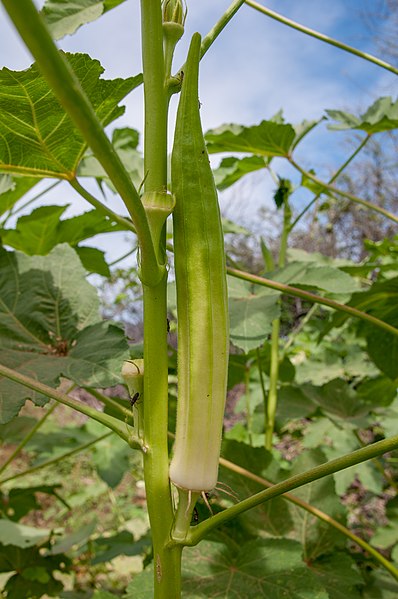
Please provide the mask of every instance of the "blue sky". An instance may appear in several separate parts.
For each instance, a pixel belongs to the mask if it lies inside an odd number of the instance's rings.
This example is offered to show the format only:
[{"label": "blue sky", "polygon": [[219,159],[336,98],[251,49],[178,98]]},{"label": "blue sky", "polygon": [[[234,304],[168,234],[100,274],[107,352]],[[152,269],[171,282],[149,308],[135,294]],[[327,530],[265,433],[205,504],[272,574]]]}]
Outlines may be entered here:
[{"label": "blue sky", "polygon": [[[288,121],[293,122],[321,117],[327,108],[362,111],[381,95],[397,95],[396,76],[378,67],[291,29],[244,5],[202,61],[200,90],[201,112],[204,130],[229,122],[252,125],[270,117],[282,108]],[[107,78],[124,77],[141,71],[139,27],[139,0],[128,0],[94,22],[83,27],[73,36],[68,36],[58,44],[67,51],[88,53],[101,61]],[[266,6],[319,31],[377,56],[378,52],[360,17],[360,11],[373,3],[367,0],[267,0]],[[300,156],[306,167],[314,166],[320,174],[327,175],[345,155],[342,133],[329,134],[323,126],[303,144]],[[176,68],[183,62],[191,33],[196,30],[204,35],[229,5],[230,0],[188,0],[188,15],[185,35],[176,52]],[[262,203],[269,204],[274,184],[263,174],[256,174],[222,198],[222,206],[234,201],[241,218],[250,218]],[[2,8],[0,14],[0,65],[19,70],[33,62],[15,34]],[[137,90],[127,98],[125,115],[117,122],[117,126],[131,126],[142,132],[142,90]],[[71,203],[69,215],[86,209],[83,203],[68,192],[66,200]],[[64,203],[66,196],[59,191],[45,202]],[[116,197],[109,197],[109,203],[115,209],[122,209]],[[172,122],[176,103],[170,112]],[[248,193],[248,198],[238,199]]]}]

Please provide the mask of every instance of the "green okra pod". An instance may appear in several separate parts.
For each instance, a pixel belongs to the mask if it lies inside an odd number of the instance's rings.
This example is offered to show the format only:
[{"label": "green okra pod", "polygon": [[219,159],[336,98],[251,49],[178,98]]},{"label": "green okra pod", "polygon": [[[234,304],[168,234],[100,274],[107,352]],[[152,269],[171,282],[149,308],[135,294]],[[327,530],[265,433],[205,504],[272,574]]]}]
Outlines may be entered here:
[{"label": "green okra pod", "polygon": [[223,234],[217,194],[204,140],[199,112],[198,81],[201,39],[200,34],[195,33],[192,39],[184,72],[181,95],[178,108],[171,164],[172,190],[176,200],[173,216],[175,273],[177,294],[178,340],[178,399],[176,440],[170,470],[170,480],[180,488],[198,492],[210,490],[216,485],[225,405],[229,346],[229,336],[226,271]]}]

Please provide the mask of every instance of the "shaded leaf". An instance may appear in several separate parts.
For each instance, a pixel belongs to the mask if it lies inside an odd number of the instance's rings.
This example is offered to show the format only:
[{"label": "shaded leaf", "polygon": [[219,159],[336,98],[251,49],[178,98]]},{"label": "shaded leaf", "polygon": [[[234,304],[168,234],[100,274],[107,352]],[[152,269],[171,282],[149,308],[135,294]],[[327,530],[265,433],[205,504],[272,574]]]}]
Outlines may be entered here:
[{"label": "shaded leaf", "polygon": [[[0,362],[50,386],[57,386],[61,375],[72,380],[81,386],[107,387],[119,382],[120,363],[128,357],[127,344],[122,330],[116,326],[100,320],[97,292],[85,279],[85,273],[74,251],[67,245],[59,245],[47,256],[32,256],[0,250]],[[7,422],[16,415],[27,397],[41,406],[47,399],[3,377],[0,381],[0,414],[2,422]]]},{"label": "shaded leaf", "polygon": [[71,550],[75,546],[79,546],[86,542],[95,531],[97,527],[97,520],[93,518],[93,520],[73,532],[68,534],[63,537],[57,539],[50,551],[51,555],[57,555],[61,554],[66,553]]},{"label": "shaded leaf", "polygon": [[272,599],[328,599],[328,594],[307,566],[303,563],[301,555],[302,549],[300,544],[291,540],[268,539],[251,541],[242,546],[231,549],[223,545],[203,540],[199,546],[185,549],[182,571],[183,581],[183,596],[194,598],[218,596],[228,599],[235,597],[251,599],[255,597],[272,597]]},{"label": "shaded leaf", "polygon": [[[289,512],[294,524],[294,530],[290,533],[290,537],[300,540],[303,546],[304,561],[311,562],[320,556],[329,553],[337,546],[344,546],[346,539],[344,535],[326,523],[294,504],[289,503]],[[339,521],[344,523],[345,509],[335,491],[335,485],[332,477],[326,477],[294,490],[294,495]],[[289,477],[306,471],[327,461],[323,453],[319,450],[310,450],[302,453],[295,461],[292,469],[289,473]]]},{"label": "shaded leaf", "polygon": [[95,20],[108,10],[124,2],[124,0],[46,0],[41,12],[54,39],[60,39],[68,34],[72,34],[81,26]]},{"label": "shaded leaf", "polygon": [[398,582],[391,577],[390,573],[383,570],[375,571],[370,574],[362,595],[363,599],[396,599],[398,595]]},{"label": "shaded leaf", "polygon": [[151,546],[151,539],[147,536],[142,537],[137,541],[135,541],[134,536],[128,530],[123,530],[113,535],[109,536],[97,537],[92,543],[92,551],[94,555],[91,561],[92,565],[108,562],[120,555],[133,556],[141,555],[150,550]]},{"label": "shaded leaf", "polygon": [[368,109],[365,113],[358,117],[350,113],[337,110],[326,110],[329,117],[337,122],[337,124],[328,125],[330,129],[342,130],[353,129],[362,130],[370,134],[393,129],[398,128],[398,100],[393,102],[391,97],[381,97],[376,100]]},{"label": "shaded leaf", "polygon": [[0,543],[6,546],[11,545],[23,548],[27,548],[41,544],[49,538],[51,531],[43,528],[36,528],[24,525],[5,519],[0,519]]},{"label": "shaded leaf", "polygon": [[[4,68],[0,71],[0,170],[11,173],[28,175],[38,177],[56,177],[69,179],[75,176],[77,166],[86,148],[86,143],[56,99],[34,63],[29,69],[22,71],[14,71]],[[123,79],[108,80],[100,79],[103,69],[99,62],[84,54],[67,54],[69,62],[79,80],[102,124],[107,125],[124,112],[124,108],[118,106],[119,102],[141,82],[140,76]]]},{"label": "shaded leaf", "polygon": [[317,575],[329,594],[329,599],[360,599],[361,595],[358,587],[364,586],[364,581],[353,559],[346,553],[336,553],[319,558],[311,564],[311,571]]},{"label": "shaded leaf", "polygon": [[228,157],[223,159],[218,167],[213,172],[217,189],[222,190],[226,189],[246,175],[266,167],[267,161],[262,157],[254,155],[240,159],[236,157]]},{"label": "shaded leaf", "polygon": [[37,499],[36,494],[39,493],[57,497],[57,491],[62,485],[54,485],[50,486],[46,485],[41,485],[39,486],[19,488],[14,488],[9,491],[8,495],[0,494],[0,510],[5,517],[13,521],[18,521],[29,512],[33,510],[40,509],[40,504]]}]

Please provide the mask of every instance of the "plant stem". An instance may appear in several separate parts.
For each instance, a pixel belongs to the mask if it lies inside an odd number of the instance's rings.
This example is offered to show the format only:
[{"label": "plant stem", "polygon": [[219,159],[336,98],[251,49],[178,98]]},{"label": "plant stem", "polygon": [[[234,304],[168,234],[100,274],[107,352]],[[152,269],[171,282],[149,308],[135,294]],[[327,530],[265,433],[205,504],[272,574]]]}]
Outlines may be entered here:
[{"label": "plant stem", "polygon": [[186,545],[192,546],[197,544],[201,540],[212,530],[230,520],[235,518],[240,514],[267,501],[294,489],[355,465],[396,449],[398,448],[398,434],[388,439],[383,440],[345,455],[313,468],[303,473],[293,476],[282,482],[274,485],[270,488],[260,492],[221,512],[191,529],[184,543]]},{"label": "plant stem", "polygon": [[357,49],[353,47],[338,41],[317,31],[302,25],[265,7],[253,0],[245,0],[246,4],[268,16],[288,26],[317,39],[334,46],[340,49],[357,56],[391,72],[398,75],[398,69],[386,62],[372,55]]},{"label": "plant stem", "polygon": [[317,295],[286,284],[268,279],[229,267],[227,267],[227,273],[232,276],[245,280],[249,282],[267,287],[288,295],[299,297],[308,301],[323,305],[338,311],[346,313],[354,317],[359,318],[384,330],[393,335],[398,336],[398,329],[387,323],[367,313],[345,304],[323,297]]},{"label": "plant stem", "polygon": [[368,209],[379,213],[394,222],[398,224],[398,216],[397,216],[381,207],[360,198],[348,192],[340,190],[329,184],[322,181],[304,169],[289,155],[287,158],[292,166],[301,173],[304,177],[309,179],[324,189],[326,194],[326,190],[332,193],[343,197]]},{"label": "plant stem", "polygon": [[[152,279],[146,283],[155,284],[162,278],[164,269],[158,265],[147,218],[138,194],[129,176],[112,144],[108,138],[90,102],[82,88],[78,79],[63,54],[59,52],[48,31],[32,0],[2,0],[4,6],[24,42],[34,57],[40,70],[50,86],[54,94],[81,134],[108,175],[126,206],[135,226],[141,249],[141,261],[148,264],[147,272]],[[66,173],[65,178],[70,178]]]},{"label": "plant stem", "polygon": [[131,231],[136,234],[137,233],[134,225],[132,221],[114,212],[104,204],[98,200],[87,190],[80,184],[76,178],[72,178],[69,182],[73,189],[89,203],[100,212],[110,218],[114,222],[118,224],[125,229]]},{"label": "plant stem", "polygon": [[300,321],[294,330],[291,331],[290,335],[283,348],[283,354],[286,355],[287,351],[291,346],[293,344],[296,337],[301,331],[307,323],[312,317],[314,313],[318,309],[318,305],[314,304]]},{"label": "plant stem", "polygon": [[[168,547],[174,516],[169,477],[168,439],[167,435],[168,419],[168,363],[167,340],[167,271],[155,287],[143,284],[144,321],[144,396],[143,400],[144,440],[146,451],[144,455],[144,473],[148,512],[151,525],[154,559],[154,599],[166,599],[181,597],[181,548]],[[167,93],[165,82],[161,1],[157,0],[141,0],[142,43],[145,107],[144,153],[145,192],[162,192],[167,190]],[[160,240],[159,256],[165,260],[165,227]],[[146,281],[148,264],[142,263],[142,280]]]},{"label": "plant stem", "polygon": [[118,402],[95,389],[91,387],[85,387],[86,390],[97,399],[103,403],[108,407],[115,410],[119,411],[121,415],[127,418],[131,418],[132,414],[131,410],[118,403]]},{"label": "plant stem", "polygon": [[29,441],[41,427],[47,419],[57,406],[57,403],[53,403],[55,404],[50,405],[48,409],[44,412],[43,416],[38,420],[32,428],[17,446],[0,468],[0,475],[4,472],[8,466],[16,457],[19,454]]},{"label": "plant stem", "polygon": [[[340,532],[374,557],[375,560],[391,574],[394,578],[398,580],[398,569],[381,554],[364,540],[359,537],[342,524],[319,509],[311,505],[299,498],[289,493],[285,493],[280,497],[296,505],[310,513],[317,518],[325,522]],[[260,484],[269,488],[275,484],[267,480],[226,459],[220,458],[220,465]]]},{"label": "plant stem", "polygon": [[[372,135],[368,133],[363,139],[356,149],[354,151],[339,168],[330,179],[327,185],[331,185],[340,175],[353,160],[367,143],[370,139]],[[320,197],[322,193],[317,193],[314,197],[290,225],[290,232],[306,213],[311,207]]]},{"label": "plant stem", "polygon": [[[268,451],[272,451],[272,445],[278,397],[278,385],[280,357],[279,352],[280,316],[272,322],[271,345],[269,389],[267,402],[265,407],[267,411],[265,415],[265,447]],[[279,268],[283,268],[286,263],[286,258],[288,241],[288,237],[290,230],[291,209],[287,198],[284,203],[284,211],[283,226],[280,245],[278,264]]]},{"label": "plant stem", "polygon": [[234,0],[228,8],[210,31],[206,35],[202,40],[201,49],[201,57],[205,56],[204,55],[220,34],[242,5],[244,4],[245,0]]},{"label": "plant stem", "polygon": [[22,472],[15,474],[4,479],[0,480],[0,485],[9,481],[28,475],[41,469],[57,463],[62,462],[66,459],[86,449],[113,434],[114,432],[110,431],[95,439],[83,444],[78,447],[63,454],[54,458],[48,460],[30,468]]},{"label": "plant stem", "polygon": [[128,443],[136,448],[142,449],[142,443],[137,439],[132,441],[125,429],[125,424],[123,424],[117,419],[96,410],[76,400],[61,392],[5,366],[0,363],[0,375],[23,385],[37,392],[55,400],[97,421],[113,431]]}]

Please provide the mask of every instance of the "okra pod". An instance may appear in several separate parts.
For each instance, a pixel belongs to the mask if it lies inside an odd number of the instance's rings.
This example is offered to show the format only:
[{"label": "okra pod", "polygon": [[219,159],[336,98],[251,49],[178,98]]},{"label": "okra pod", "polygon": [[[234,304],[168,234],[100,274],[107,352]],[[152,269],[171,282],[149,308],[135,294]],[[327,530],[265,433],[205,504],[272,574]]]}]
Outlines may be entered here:
[{"label": "okra pod", "polygon": [[201,38],[196,32],[192,39],[184,72],[177,116],[171,163],[172,190],[176,201],[173,217],[175,274],[177,294],[178,372],[178,393],[176,437],[173,456],[170,467],[170,480],[180,488],[195,492],[207,491],[216,487],[226,393],[229,345],[229,333],[225,258],[223,234],[217,194],[204,140],[199,111],[198,84]]}]

